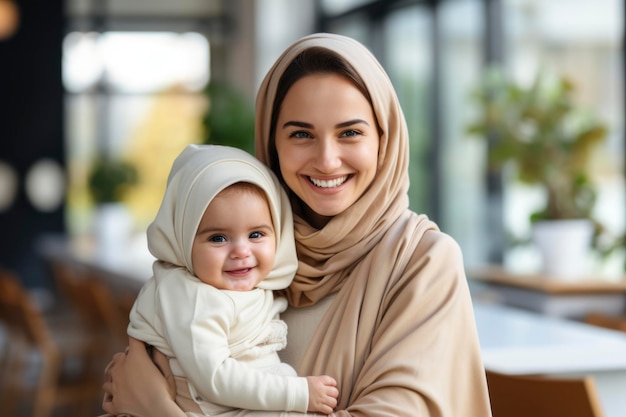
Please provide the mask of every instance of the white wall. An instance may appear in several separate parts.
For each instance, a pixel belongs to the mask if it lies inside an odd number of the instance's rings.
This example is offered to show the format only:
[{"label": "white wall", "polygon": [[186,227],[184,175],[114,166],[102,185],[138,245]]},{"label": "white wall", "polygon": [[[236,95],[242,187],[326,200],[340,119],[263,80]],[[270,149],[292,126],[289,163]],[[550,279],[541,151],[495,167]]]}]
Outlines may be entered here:
[{"label": "white wall", "polygon": [[287,46],[304,35],[310,34],[314,29],[314,0],[254,0],[257,4],[256,17],[255,45],[256,51],[256,65],[255,84],[257,88],[268,70]]}]

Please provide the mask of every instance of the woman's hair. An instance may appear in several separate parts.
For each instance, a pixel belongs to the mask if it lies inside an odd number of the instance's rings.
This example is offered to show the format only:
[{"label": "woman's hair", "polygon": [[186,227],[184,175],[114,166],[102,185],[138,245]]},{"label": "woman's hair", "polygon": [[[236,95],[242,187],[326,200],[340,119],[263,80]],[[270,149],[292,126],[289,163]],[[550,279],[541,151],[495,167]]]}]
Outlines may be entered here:
[{"label": "woman's hair", "polygon": [[319,73],[332,73],[346,78],[361,92],[371,105],[372,101],[368,90],[363,80],[354,68],[339,54],[331,50],[321,47],[311,47],[298,55],[289,65],[284,72],[279,80],[275,97],[272,108],[269,143],[270,167],[282,182],[275,141],[276,126],[279,112],[285,97],[292,86],[299,80],[308,75]]}]

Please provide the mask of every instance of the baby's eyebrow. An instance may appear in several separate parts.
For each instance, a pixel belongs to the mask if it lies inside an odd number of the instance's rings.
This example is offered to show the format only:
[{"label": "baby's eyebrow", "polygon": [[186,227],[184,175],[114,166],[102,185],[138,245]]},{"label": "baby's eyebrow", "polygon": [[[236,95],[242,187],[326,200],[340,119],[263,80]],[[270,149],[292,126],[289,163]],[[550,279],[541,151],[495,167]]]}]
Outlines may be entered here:
[{"label": "baby's eyebrow", "polygon": [[198,229],[196,234],[198,235],[205,234],[216,234],[223,233],[223,230],[209,226],[202,229]]},{"label": "baby's eyebrow", "polygon": [[260,224],[253,227],[252,230],[257,230],[261,229],[262,230],[266,230],[273,231],[274,227],[270,224]]}]

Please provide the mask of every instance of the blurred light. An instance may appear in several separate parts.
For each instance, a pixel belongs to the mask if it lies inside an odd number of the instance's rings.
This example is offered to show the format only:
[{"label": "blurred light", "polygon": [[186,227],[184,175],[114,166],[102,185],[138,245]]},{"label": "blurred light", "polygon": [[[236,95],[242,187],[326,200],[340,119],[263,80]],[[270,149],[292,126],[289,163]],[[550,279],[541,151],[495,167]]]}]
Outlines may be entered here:
[{"label": "blurred light", "polygon": [[11,0],[0,0],[0,40],[7,39],[11,37],[17,30],[19,21],[19,12],[17,4]]},{"label": "blurred light", "polygon": [[98,47],[97,43],[99,34],[95,33],[84,33],[74,32],[68,34],[65,38],[63,44],[63,81],[67,90],[74,92],[84,91],[94,87],[101,77],[103,70],[103,63],[98,52]]},{"label": "blurred light", "polygon": [[43,212],[50,212],[56,210],[63,202],[65,191],[65,178],[63,170],[59,164],[55,161],[50,159],[42,159],[33,164],[26,175],[25,186],[26,193],[32,205],[37,209]]},{"label": "blurred light", "polygon": [[115,92],[138,93],[147,93],[165,91],[179,86],[188,91],[199,91],[205,87],[209,78],[209,44],[206,38],[198,33],[148,32],[106,32],[102,34],[70,33],[66,38],[64,44],[64,84],[69,91],[82,92],[102,82]]}]

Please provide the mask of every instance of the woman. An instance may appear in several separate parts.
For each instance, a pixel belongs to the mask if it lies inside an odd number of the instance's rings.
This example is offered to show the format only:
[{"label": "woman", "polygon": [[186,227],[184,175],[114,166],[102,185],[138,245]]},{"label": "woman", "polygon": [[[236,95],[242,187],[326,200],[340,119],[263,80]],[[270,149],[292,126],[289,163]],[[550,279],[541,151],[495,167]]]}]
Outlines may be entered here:
[{"label": "woman", "polygon": [[[408,209],[408,176],[409,142],[406,123],[391,82],[373,55],[361,44],[347,37],[318,33],[301,39],[289,47],[270,70],[258,91],[256,117],[256,156],[273,170],[289,192],[293,208],[299,265],[297,275],[286,293],[291,307],[282,317],[289,325],[288,347],[283,360],[295,366],[300,375],[329,374],[337,380],[340,394],[335,416],[382,416],[485,417],[491,415],[473,313],[460,250],[454,239],[439,231],[434,223]],[[115,357],[104,388],[110,397],[103,405],[107,412],[128,412],[141,416],[183,416],[166,395],[165,379],[153,377],[157,373],[141,346],[133,342],[128,356],[119,354]],[[148,375],[152,384],[139,383]]]}]

